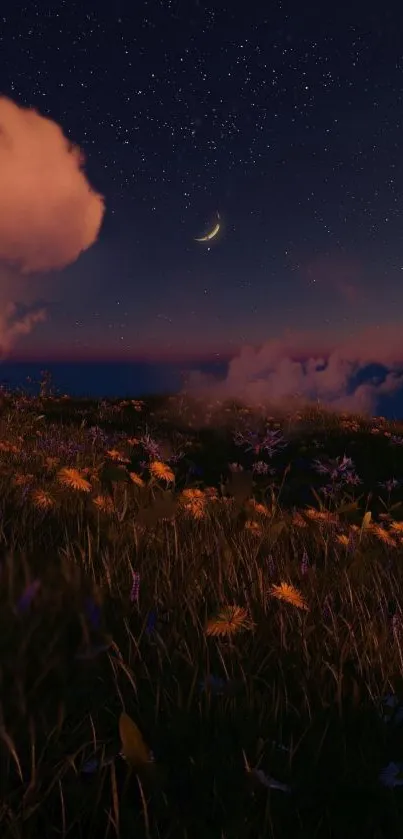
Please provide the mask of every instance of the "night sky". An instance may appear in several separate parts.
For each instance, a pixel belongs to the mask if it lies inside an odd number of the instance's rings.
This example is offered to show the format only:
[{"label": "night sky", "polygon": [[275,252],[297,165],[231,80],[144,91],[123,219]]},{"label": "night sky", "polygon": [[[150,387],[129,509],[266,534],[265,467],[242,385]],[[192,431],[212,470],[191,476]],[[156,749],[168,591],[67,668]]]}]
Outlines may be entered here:
[{"label": "night sky", "polygon": [[[32,108],[60,126],[65,136],[85,154],[84,172],[93,190],[104,198],[105,210],[96,240],[62,270],[38,271],[7,284],[7,300],[31,313],[39,307],[44,314],[8,339],[6,357],[45,360],[143,360],[192,365],[235,358],[231,370],[235,390],[253,384],[257,396],[267,389],[277,397],[293,392],[327,396],[333,404],[354,398],[357,405],[374,407],[375,388],[397,395],[402,365],[403,248],[402,221],[403,8],[392,13],[387,4],[352,2],[348,4],[240,2],[212,3],[195,0],[139,0],[129,3],[34,2],[23,5],[15,0],[2,3],[0,22],[0,93],[20,107]],[[379,363],[378,380],[362,385],[367,366]],[[218,217],[222,228],[211,242],[194,241],[213,228]]]}]

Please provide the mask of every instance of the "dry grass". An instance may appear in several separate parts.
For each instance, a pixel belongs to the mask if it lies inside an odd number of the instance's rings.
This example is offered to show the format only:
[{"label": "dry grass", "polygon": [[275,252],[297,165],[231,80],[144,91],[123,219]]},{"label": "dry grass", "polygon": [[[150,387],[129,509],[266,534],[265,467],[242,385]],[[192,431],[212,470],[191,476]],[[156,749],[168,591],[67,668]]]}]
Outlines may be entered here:
[{"label": "dry grass", "polygon": [[313,408],[288,418],[231,405],[199,405],[185,399],[87,403],[60,398],[6,396],[0,423],[0,832],[2,837],[50,836],[77,837],[136,836],[233,839],[273,837],[400,836],[403,810],[399,787],[403,746],[402,678],[403,626],[400,602],[403,588],[403,427],[380,420],[334,416]]}]

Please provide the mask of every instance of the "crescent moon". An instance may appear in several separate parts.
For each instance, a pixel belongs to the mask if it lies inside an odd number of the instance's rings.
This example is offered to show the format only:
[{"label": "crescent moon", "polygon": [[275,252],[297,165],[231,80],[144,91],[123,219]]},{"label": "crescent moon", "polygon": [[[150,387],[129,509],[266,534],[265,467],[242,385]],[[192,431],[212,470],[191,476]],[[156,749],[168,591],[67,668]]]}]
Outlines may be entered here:
[{"label": "crescent moon", "polygon": [[[196,243],[197,242],[204,242],[211,241],[218,233],[221,227],[220,221],[218,220],[214,227],[209,233],[204,236],[199,238],[195,238]],[[218,219],[220,218],[218,214],[217,215]]]}]

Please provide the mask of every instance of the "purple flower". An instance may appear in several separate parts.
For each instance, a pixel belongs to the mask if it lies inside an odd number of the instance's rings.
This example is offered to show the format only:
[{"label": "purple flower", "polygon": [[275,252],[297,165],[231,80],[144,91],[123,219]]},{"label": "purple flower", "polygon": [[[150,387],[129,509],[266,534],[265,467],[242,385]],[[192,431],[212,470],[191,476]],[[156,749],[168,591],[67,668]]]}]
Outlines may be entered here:
[{"label": "purple flower", "polygon": [[401,632],[401,621],[397,613],[395,613],[392,617],[391,623],[392,627],[392,631],[395,639],[398,640],[400,636]]},{"label": "purple flower", "polygon": [[398,445],[399,446],[403,446],[403,436],[395,435],[391,435],[390,439],[389,440],[390,444]]},{"label": "purple flower", "polygon": [[307,552],[305,548],[304,549],[303,554],[301,562],[301,574],[304,575],[308,572],[309,568],[309,560]]},{"label": "purple flower", "polygon": [[157,613],[153,610],[151,611],[150,611],[147,618],[146,629],[146,634],[150,634],[155,630],[157,622]]},{"label": "purple flower", "polygon": [[18,599],[17,608],[18,612],[22,613],[26,612],[35,597],[41,586],[41,581],[37,579],[27,586],[19,600]]},{"label": "purple flower", "polygon": [[219,695],[223,694],[228,684],[225,680],[212,674],[211,674],[200,682],[200,691],[206,691],[210,690],[212,694]]},{"label": "purple flower", "polygon": [[85,612],[90,623],[92,628],[96,630],[100,628],[101,615],[101,611],[99,606],[91,598],[87,598],[85,605]]},{"label": "purple flower", "polygon": [[399,482],[396,478],[391,478],[384,482],[379,482],[378,485],[389,493],[399,486]]},{"label": "purple flower", "polygon": [[140,574],[137,572],[133,572],[133,577],[132,586],[130,594],[130,601],[138,603],[139,601]]}]

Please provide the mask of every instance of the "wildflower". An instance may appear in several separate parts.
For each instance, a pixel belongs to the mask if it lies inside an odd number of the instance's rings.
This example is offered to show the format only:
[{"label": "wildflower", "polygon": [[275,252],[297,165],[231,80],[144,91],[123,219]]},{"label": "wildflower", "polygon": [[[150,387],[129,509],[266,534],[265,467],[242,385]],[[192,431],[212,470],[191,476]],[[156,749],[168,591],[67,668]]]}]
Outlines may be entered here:
[{"label": "wildflower", "polygon": [[280,600],[282,600],[300,609],[308,611],[309,608],[302,594],[293,586],[282,581],[280,585],[273,585],[270,591],[271,595]]},{"label": "wildflower", "polygon": [[115,461],[122,462],[131,462],[125,458],[124,457],[119,451],[115,449],[110,449],[112,450],[107,450],[106,454],[107,454],[109,458]]},{"label": "wildflower", "polygon": [[252,467],[252,471],[257,474],[260,475],[265,475],[269,473],[272,475],[275,473],[275,470],[270,469],[269,465],[265,462],[261,460],[257,461],[255,461]]},{"label": "wildflower", "polygon": [[263,516],[270,516],[270,513],[271,514],[269,509],[265,504],[259,503],[254,499],[250,499],[248,503],[248,505],[255,513],[260,514]]},{"label": "wildflower", "polygon": [[135,472],[129,472],[129,476],[132,482],[136,485],[140,487],[144,487],[144,480]]},{"label": "wildflower", "polygon": [[400,446],[403,446],[403,437],[398,435],[391,435],[390,438],[389,442],[392,444]]},{"label": "wildflower", "polygon": [[303,554],[301,562],[301,574],[304,575],[308,572],[309,568],[309,560],[307,552],[305,548],[304,549]]},{"label": "wildflower", "polygon": [[60,461],[61,460],[57,457],[52,457],[48,456],[50,457],[46,457],[45,462],[46,468],[50,471],[51,471],[59,465]]},{"label": "wildflower", "polygon": [[86,492],[90,492],[91,488],[91,484],[87,481],[77,469],[73,468],[64,468],[59,471],[57,476],[60,483],[78,491]]},{"label": "wildflower", "polygon": [[152,438],[148,431],[140,440],[141,444],[148,454],[148,455],[154,459],[158,459],[161,453],[160,448],[160,444]]},{"label": "wildflower", "polygon": [[101,511],[108,514],[114,512],[115,508],[113,500],[108,496],[102,495],[98,495],[92,499],[95,506]]},{"label": "wildflower", "polygon": [[390,525],[390,530],[394,531],[394,532],[399,534],[403,533],[403,521],[392,521]]},{"label": "wildflower", "polygon": [[41,510],[47,510],[55,506],[55,501],[50,493],[40,488],[37,488],[32,493],[32,500],[35,507]]},{"label": "wildflower", "polygon": [[34,481],[34,474],[28,474],[18,473],[14,476],[13,481],[14,485],[20,487],[25,487]]},{"label": "wildflower", "polygon": [[382,698],[381,703],[382,709],[381,714],[382,720],[386,723],[392,722],[396,725],[400,724],[403,720],[403,708],[397,696],[393,694],[388,694]]},{"label": "wildflower", "polygon": [[139,603],[140,574],[137,572],[133,572],[133,577],[132,586],[130,594],[130,601]]},{"label": "wildflower", "polygon": [[251,628],[251,624],[248,618],[248,614],[245,608],[234,605],[225,607],[217,616],[209,620],[206,629],[206,634],[209,636],[231,635],[241,629],[247,628]]},{"label": "wildflower", "polygon": [[261,784],[267,788],[274,789],[287,793],[291,792],[291,787],[287,784],[281,782],[266,774],[262,770],[254,768],[250,772],[251,776],[255,779]]},{"label": "wildflower", "polygon": [[331,607],[330,609],[331,603],[331,598],[328,596],[326,596],[322,609],[322,614],[325,621],[329,620],[331,616]]},{"label": "wildflower", "polygon": [[175,476],[172,470],[165,463],[156,460],[150,463],[149,468],[151,473],[153,477],[158,478],[164,480],[168,483],[175,481]]},{"label": "wildflower", "polygon": [[257,768],[251,768],[244,752],[243,753],[245,768],[248,775],[254,780],[258,782],[267,788],[274,789],[289,793],[291,790],[290,786],[278,781]]},{"label": "wildflower", "polygon": [[385,787],[392,788],[403,785],[403,763],[390,762],[387,766],[382,769],[379,778],[380,783]]},{"label": "wildflower", "polygon": [[205,514],[206,502],[206,497],[203,491],[196,489],[186,489],[181,492],[180,501],[184,509],[191,514],[194,518],[199,519],[203,518]]},{"label": "wildflower", "polygon": [[157,613],[153,610],[151,611],[150,611],[147,617],[146,630],[146,634],[150,634],[156,629],[157,621]]},{"label": "wildflower", "polygon": [[393,636],[394,636],[395,640],[399,640],[401,633],[401,621],[397,613],[396,613],[392,615],[391,624]]},{"label": "wildflower", "polygon": [[398,487],[400,482],[395,478],[391,478],[383,482],[378,482],[378,486],[390,493],[396,488]]},{"label": "wildflower", "polygon": [[228,682],[220,677],[217,677],[211,674],[200,682],[200,691],[209,691],[215,695],[222,695],[224,692]]},{"label": "wildflower", "polygon": [[386,544],[392,547],[396,547],[396,543],[391,535],[386,529],[381,526],[376,524],[373,524],[368,528],[373,535],[385,544]]},{"label": "wildflower", "polygon": [[307,528],[308,526],[307,522],[304,519],[301,514],[297,511],[296,510],[293,514],[292,520],[292,524],[297,527],[303,528]]},{"label": "wildflower", "polygon": [[258,522],[253,520],[247,520],[245,524],[245,530],[246,530],[257,535],[257,536],[262,535],[262,530]]},{"label": "wildflower", "polygon": [[21,613],[26,612],[39,590],[41,586],[41,581],[37,579],[27,586],[22,595],[18,601],[17,606],[17,610]]}]

